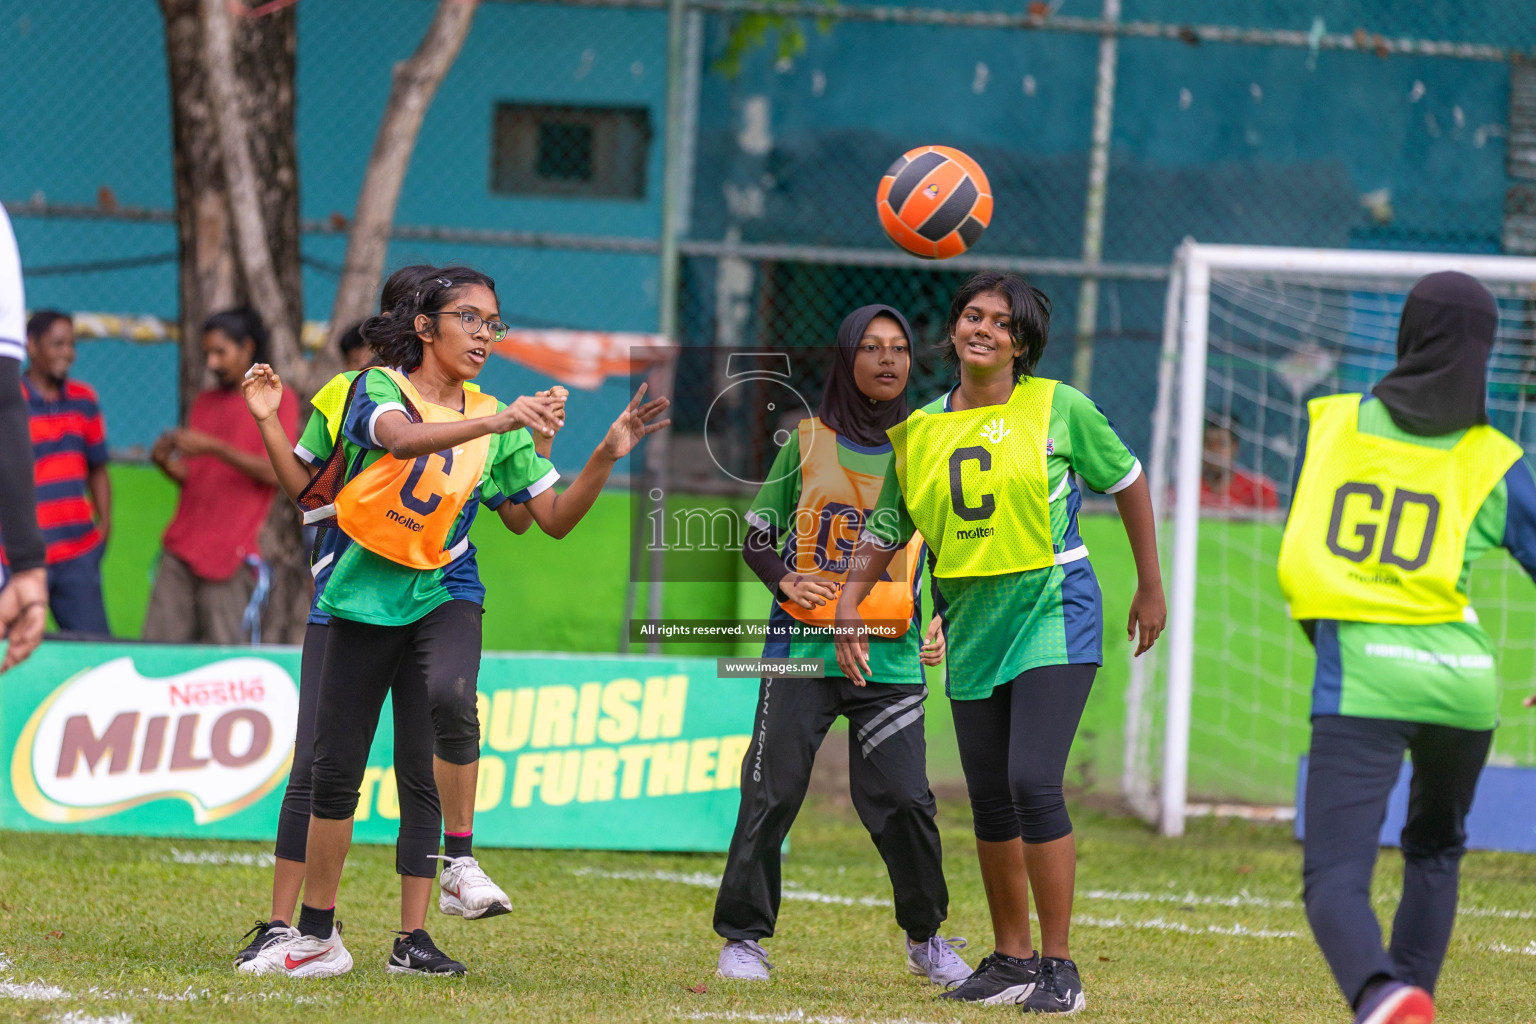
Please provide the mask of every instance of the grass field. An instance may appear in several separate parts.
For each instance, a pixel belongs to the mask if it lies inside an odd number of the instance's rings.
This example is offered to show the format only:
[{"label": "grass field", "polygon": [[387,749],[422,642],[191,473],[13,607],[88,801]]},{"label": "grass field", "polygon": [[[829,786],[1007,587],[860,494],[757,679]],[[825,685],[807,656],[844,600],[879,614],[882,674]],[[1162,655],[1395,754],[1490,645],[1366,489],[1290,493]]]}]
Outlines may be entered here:
[{"label": "grass field", "polygon": [[[345,979],[306,981],[242,978],[230,967],[239,934],[264,908],[270,877],[262,845],[6,834],[0,840],[0,1015],[23,1021],[293,1021],[591,1021],[937,1022],[994,1020],[1013,1011],[935,1005],[934,990],[905,973],[883,869],[849,808],[813,798],[793,833],[780,935],[767,945],[777,969],[768,984],[731,983],[712,977],[718,942],[710,926],[719,855],[480,851],[482,862],[514,898],[514,914],[481,923],[433,916],[428,923],[441,945],[471,965],[466,980],[396,978],[382,970],[397,912],[391,850],[374,846],[354,851],[338,912],[357,966]],[[1161,841],[1138,824],[1078,811],[1080,866],[1074,953],[1085,976],[1089,1020],[1108,1022],[1340,1022],[1348,1020],[1299,908],[1299,850],[1282,828],[1200,821],[1183,841]],[[1442,1021],[1486,1024],[1536,1019],[1536,915],[1530,908],[1531,857],[1472,853],[1465,862],[1461,912],[1441,988]],[[970,963],[990,948],[990,934],[963,802],[940,798],[951,912],[944,934],[968,936]],[[1384,915],[1401,878],[1396,854],[1384,853],[1375,890]]]}]

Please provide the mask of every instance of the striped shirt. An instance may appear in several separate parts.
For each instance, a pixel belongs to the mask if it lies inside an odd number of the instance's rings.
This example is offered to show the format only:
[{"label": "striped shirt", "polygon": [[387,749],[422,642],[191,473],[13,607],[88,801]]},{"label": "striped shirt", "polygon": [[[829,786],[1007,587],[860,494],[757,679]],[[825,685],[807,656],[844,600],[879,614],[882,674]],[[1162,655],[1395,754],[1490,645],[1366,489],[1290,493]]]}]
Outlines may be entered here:
[{"label": "striped shirt", "polygon": [[88,473],[108,463],[105,427],[96,392],[87,384],[67,379],[57,400],[50,400],[23,377],[22,388],[28,409],[31,441],[33,446],[38,520],[45,539],[47,564],[54,565],[73,559],[94,549],[102,540],[95,522],[95,511],[88,492]]}]

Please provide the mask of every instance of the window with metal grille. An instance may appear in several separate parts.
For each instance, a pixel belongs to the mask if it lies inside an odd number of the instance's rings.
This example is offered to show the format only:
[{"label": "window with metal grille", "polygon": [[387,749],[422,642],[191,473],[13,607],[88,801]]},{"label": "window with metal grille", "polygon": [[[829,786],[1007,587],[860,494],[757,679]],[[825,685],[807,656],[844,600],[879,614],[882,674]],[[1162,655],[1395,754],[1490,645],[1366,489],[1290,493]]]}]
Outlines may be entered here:
[{"label": "window with metal grille", "polygon": [[648,107],[589,107],[499,103],[494,111],[490,190],[495,194],[561,196],[588,198],[643,198],[646,190],[646,165],[652,134]]}]

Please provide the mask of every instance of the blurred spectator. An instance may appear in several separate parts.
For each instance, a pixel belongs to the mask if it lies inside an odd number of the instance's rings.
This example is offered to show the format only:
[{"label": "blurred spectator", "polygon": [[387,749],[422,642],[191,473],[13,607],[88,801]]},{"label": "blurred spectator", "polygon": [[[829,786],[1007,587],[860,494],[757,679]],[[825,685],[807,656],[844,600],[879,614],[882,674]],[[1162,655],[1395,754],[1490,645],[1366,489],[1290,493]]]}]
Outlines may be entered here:
[{"label": "blurred spectator", "polygon": [[1201,505],[1205,507],[1271,509],[1278,508],[1278,493],[1275,483],[1260,473],[1250,473],[1237,466],[1241,444],[1237,431],[1241,425],[1237,418],[1229,418],[1206,420],[1203,437]]},{"label": "blurred spectator", "polygon": [[109,633],[101,586],[100,564],[110,532],[111,498],[105,428],[96,393],[88,384],[68,378],[76,357],[76,341],[72,319],[64,313],[48,310],[35,313],[27,323],[28,367],[21,386],[27,405],[34,458],[38,517],[45,539],[49,602],[59,628],[70,631],[104,635]]},{"label": "blurred spectator", "polygon": [[[205,324],[202,342],[207,366],[217,385],[196,396],[186,427],[166,432],[155,444],[150,457],[182,490],[177,510],[163,537],[163,552],[144,624],[144,639],[163,642],[236,644],[251,639],[247,607],[254,609],[265,598],[257,583],[266,574],[258,553],[258,534],[271,506],[277,482],[254,419],[249,415],[239,386],[243,376],[255,362],[268,360],[266,331],[257,314],[245,308],[213,315]],[[298,412],[291,392],[284,391],[279,407],[279,423],[293,437]]]},{"label": "blurred spectator", "polygon": [[375,359],[375,354],[362,335],[360,321],[348,329],[339,339],[339,346],[345,365],[345,369],[351,371],[359,371],[371,365]]},{"label": "blurred spectator", "polygon": [[20,387],[20,367],[25,354],[25,302],[20,259],[8,215],[0,205],[0,525],[10,572],[0,567],[0,637],[8,641],[0,669],[0,673],[25,660],[41,641],[47,618],[46,550],[36,517],[32,457],[25,402]]}]

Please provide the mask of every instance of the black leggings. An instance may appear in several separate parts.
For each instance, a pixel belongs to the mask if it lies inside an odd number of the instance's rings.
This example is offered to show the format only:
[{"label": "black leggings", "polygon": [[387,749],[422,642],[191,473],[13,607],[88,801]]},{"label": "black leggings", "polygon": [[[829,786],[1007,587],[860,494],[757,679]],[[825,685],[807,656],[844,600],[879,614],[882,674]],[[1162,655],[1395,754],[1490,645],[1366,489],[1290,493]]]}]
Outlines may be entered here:
[{"label": "black leggings", "polygon": [[[1304,903],[1314,935],[1346,999],[1354,1006],[1373,978],[1394,979],[1434,991],[1455,921],[1460,863],[1466,848],[1465,822],[1492,739],[1492,732],[1393,720],[1336,716],[1314,717],[1306,784],[1304,858]],[[1370,883],[1379,853],[1379,835],[1405,751],[1411,755],[1413,766],[1406,822],[1400,837],[1404,862],[1402,894],[1385,952]]]},{"label": "black leggings", "polygon": [[415,622],[400,626],[384,626],[332,618],[323,664],[314,748],[312,812],[315,817],[336,821],[354,816],[370,747],[386,693],[405,694],[415,707],[430,708],[430,718],[418,712],[413,721],[397,722],[395,745],[432,744],[436,755],[453,764],[471,764],[480,757],[476,688],[481,649],[482,607],[471,601],[453,599]]},{"label": "black leggings", "polygon": [[[391,698],[395,729],[394,767],[400,815],[397,842],[397,874],[433,878],[437,869],[432,857],[438,852],[441,811],[434,778],[430,742],[414,741],[415,724],[427,718],[428,709],[422,693],[409,688],[394,689]],[[302,648],[298,714],[293,762],[278,821],[275,856],[287,860],[305,862],[307,855],[307,836],[311,811],[311,783],[317,715],[328,626],[311,623],[307,627]]]},{"label": "black leggings", "polygon": [[1027,671],[982,699],[950,701],[971,808],[976,838],[990,842],[1005,842],[1020,838],[1031,844],[1051,842],[1071,834],[1072,826],[1061,791],[1066,761],[1091,688],[1097,665],[1051,665]]}]

